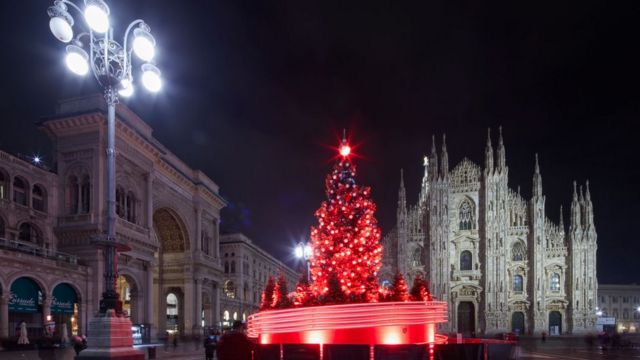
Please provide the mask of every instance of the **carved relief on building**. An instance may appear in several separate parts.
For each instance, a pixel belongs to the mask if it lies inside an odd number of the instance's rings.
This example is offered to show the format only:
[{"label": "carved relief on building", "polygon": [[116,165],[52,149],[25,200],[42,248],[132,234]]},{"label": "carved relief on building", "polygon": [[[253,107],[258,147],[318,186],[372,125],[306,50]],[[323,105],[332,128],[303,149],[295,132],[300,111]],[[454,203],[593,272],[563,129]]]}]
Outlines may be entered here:
[{"label": "carved relief on building", "polygon": [[176,219],[167,209],[162,209],[155,212],[153,216],[154,224],[156,229],[157,235],[160,240],[161,250],[166,253],[177,252],[182,252],[189,249],[189,243],[185,238],[184,226],[181,226],[178,219]]}]

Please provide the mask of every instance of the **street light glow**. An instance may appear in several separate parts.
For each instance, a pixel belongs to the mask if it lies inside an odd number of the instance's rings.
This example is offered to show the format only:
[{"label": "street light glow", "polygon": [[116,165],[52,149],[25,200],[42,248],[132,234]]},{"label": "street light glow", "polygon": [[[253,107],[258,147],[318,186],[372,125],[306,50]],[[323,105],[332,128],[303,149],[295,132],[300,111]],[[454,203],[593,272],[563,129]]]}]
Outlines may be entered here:
[{"label": "street light glow", "polygon": [[89,1],[85,0],[86,7],[84,13],[85,19],[90,28],[94,31],[98,33],[105,33],[109,27],[108,8],[104,2],[100,0],[93,0]]},{"label": "street light glow", "polygon": [[160,72],[158,68],[151,64],[147,63],[142,65],[142,72],[143,70],[142,79],[143,84],[150,92],[157,92],[161,89],[162,85],[162,81],[160,77]]},{"label": "street light glow", "polygon": [[299,259],[303,257],[303,250],[300,244],[298,244],[295,249],[295,251],[294,253],[297,258],[299,258]]},{"label": "street light glow", "polygon": [[67,54],[65,60],[67,67],[74,73],[78,75],[86,75],[89,70],[88,60],[88,56],[86,52],[81,48],[75,45],[68,45],[66,51],[67,49]]},{"label": "street light glow", "polygon": [[134,30],[134,35],[133,48],[136,55],[141,59],[148,62],[154,57],[155,53],[155,40],[153,37],[145,28],[139,27]]},{"label": "street light glow", "polygon": [[124,97],[129,97],[133,94],[134,90],[132,83],[130,80],[125,78],[121,82],[121,89],[119,90],[119,94]]},{"label": "street light glow", "polygon": [[50,18],[50,29],[52,33],[58,40],[62,42],[67,43],[72,40],[73,36],[73,30],[71,26],[67,21],[67,20],[60,16]]}]

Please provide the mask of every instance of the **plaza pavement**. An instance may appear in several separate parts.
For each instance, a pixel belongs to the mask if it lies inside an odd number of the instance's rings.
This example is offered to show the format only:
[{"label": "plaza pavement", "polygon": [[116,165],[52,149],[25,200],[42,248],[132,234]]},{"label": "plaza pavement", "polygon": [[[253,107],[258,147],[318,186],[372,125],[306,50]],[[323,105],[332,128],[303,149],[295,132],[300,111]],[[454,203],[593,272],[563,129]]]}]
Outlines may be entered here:
[{"label": "plaza pavement", "polygon": [[[597,359],[614,360],[640,360],[640,337],[633,338],[631,342],[637,345],[620,349],[613,349],[603,350],[597,343],[590,347],[582,337],[549,337],[546,342],[542,342],[540,338],[527,338],[523,337],[518,340],[517,350],[520,360],[593,360]],[[156,344],[156,359],[187,360],[204,360],[204,349],[201,344],[193,342],[182,342],[175,349],[172,345]],[[71,346],[64,349],[56,349],[53,353],[54,358],[41,357],[37,350],[17,351],[0,351],[0,360],[73,360],[75,353]],[[146,355],[148,355],[147,349],[142,347]]]}]

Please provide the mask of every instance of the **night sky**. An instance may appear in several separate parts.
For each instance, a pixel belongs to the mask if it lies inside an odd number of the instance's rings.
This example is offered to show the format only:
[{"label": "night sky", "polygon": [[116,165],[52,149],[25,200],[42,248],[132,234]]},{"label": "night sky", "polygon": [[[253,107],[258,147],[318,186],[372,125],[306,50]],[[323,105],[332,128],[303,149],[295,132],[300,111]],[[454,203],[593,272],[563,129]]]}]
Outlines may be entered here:
[{"label": "night sky", "polygon": [[[638,221],[640,205],[636,122],[640,119],[640,53],[640,1],[514,2],[503,4],[485,2],[423,1],[417,6],[395,2],[306,1],[109,1],[118,39],[128,23],[138,17],[147,20],[158,43],[156,60],[165,80],[163,92],[153,96],[138,86],[135,96],[124,101],[154,128],[154,136],[192,167],[204,170],[220,187],[230,206],[222,213],[225,230],[240,230],[274,255],[292,264],[291,247],[306,235],[324,194],[324,176],[329,172],[342,129],[346,127],[359,155],[359,183],[372,186],[384,234],[394,226],[400,169],[404,167],[409,199],[415,203],[422,174],[421,157],[430,150],[431,136],[446,133],[451,169],[465,156],[482,165],[487,127],[503,126],[511,188],[521,185],[524,197],[530,198],[535,151],[539,155],[548,215],[557,222],[561,203],[565,208],[565,224],[568,220],[573,180],[590,180],[598,238],[598,275],[600,283],[640,283]],[[50,34],[46,9],[53,1],[1,1],[0,24],[2,39],[0,102],[1,125],[0,148],[13,153],[42,154],[51,163],[50,143],[33,123],[54,112],[56,100],[100,91],[91,77],[79,78],[66,70],[63,63],[64,46]]]}]

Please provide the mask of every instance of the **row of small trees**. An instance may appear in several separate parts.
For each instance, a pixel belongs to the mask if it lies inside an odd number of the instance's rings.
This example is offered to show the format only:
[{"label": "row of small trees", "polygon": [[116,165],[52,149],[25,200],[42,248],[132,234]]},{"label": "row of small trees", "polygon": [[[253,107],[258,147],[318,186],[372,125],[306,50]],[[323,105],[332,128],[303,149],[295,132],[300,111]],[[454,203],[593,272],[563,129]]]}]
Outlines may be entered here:
[{"label": "row of small trees", "polygon": [[[365,295],[346,294],[343,290],[337,275],[332,274],[329,278],[327,291],[319,295],[315,295],[307,279],[303,276],[299,281],[294,292],[288,293],[286,279],[281,275],[275,280],[270,276],[261,297],[260,310],[281,309],[311,306],[369,302]],[[419,275],[415,278],[411,289],[409,291],[406,281],[401,273],[396,273],[391,285],[387,287],[379,287],[378,292],[378,302],[407,301],[431,301],[432,297],[429,291],[428,282]]]}]

